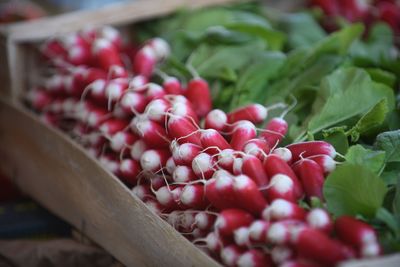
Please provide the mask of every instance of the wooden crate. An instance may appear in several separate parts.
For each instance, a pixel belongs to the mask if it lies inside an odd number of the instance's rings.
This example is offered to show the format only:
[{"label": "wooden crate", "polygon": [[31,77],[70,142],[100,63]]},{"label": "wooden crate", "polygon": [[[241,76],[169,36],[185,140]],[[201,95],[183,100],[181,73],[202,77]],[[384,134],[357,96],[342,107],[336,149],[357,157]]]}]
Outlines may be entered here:
[{"label": "wooden crate", "polygon": [[[35,60],[29,45],[54,35],[78,30],[84,25],[99,26],[109,24],[118,26],[168,14],[183,6],[194,8],[231,2],[233,0],[142,0],[127,4],[118,4],[91,11],[80,11],[27,23],[19,23],[0,28],[0,81],[2,85],[0,89],[0,169],[6,172],[21,189],[51,211],[70,223],[108,251],[124,264],[130,266],[221,266],[193,245],[159,217],[152,212],[113,175],[105,170],[78,145],[57,129],[53,129],[41,123],[36,116],[19,103],[20,93],[28,88],[31,72],[34,68]],[[342,267],[375,266],[400,266],[400,255],[392,255],[369,261],[355,261],[343,263]],[[272,1],[280,5],[280,1]]]}]

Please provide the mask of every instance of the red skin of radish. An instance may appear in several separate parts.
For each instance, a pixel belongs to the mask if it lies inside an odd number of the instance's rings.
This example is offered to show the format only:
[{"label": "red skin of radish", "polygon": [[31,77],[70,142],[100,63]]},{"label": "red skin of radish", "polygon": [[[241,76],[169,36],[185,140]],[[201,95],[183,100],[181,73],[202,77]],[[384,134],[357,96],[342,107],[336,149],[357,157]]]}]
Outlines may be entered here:
[{"label": "red skin of radish", "polygon": [[67,53],[66,49],[63,46],[59,40],[55,38],[52,38],[44,43],[40,48],[41,54],[45,56],[48,60],[51,60],[55,58],[65,58]]},{"label": "red skin of radish", "polygon": [[224,237],[215,232],[210,232],[205,239],[205,241],[207,245],[208,250],[213,253],[219,253],[223,247],[225,247],[233,242],[231,239],[231,238]]},{"label": "red skin of radish", "polygon": [[94,109],[90,110],[87,118],[87,122],[88,126],[95,128],[98,128],[101,124],[107,120],[108,111],[100,108],[92,108]]},{"label": "red skin of radish", "polygon": [[164,186],[158,189],[155,193],[157,199],[159,203],[163,205],[167,210],[177,210],[182,208],[182,205],[178,202],[180,202],[180,196],[183,189],[183,187],[170,185],[169,187],[171,191],[169,191],[168,187]]},{"label": "red skin of radish", "polygon": [[90,91],[90,94],[89,92],[88,96],[92,101],[98,105],[103,106],[105,106],[108,102],[105,92],[105,89],[107,84],[106,80],[99,79],[92,82],[92,83],[88,85],[86,89]]},{"label": "red skin of radish", "polygon": [[233,182],[234,194],[235,192],[235,197],[238,201],[239,205],[245,210],[257,216],[267,207],[267,203],[262,194],[258,189],[258,187],[256,183],[246,175],[241,175],[234,178]]},{"label": "red skin of radish", "polygon": [[95,64],[99,67],[106,71],[108,71],[111,67],[115,65],[120,66],[122,67],[123,65],[119,55],[119,53],[115,46],[112,45],[108,40],[104,39],[97,39],[92,45],[92,54],[93,56],[96,60]]},{"label": "red skin of radish", "polygon": [[226,176],[222,176],[215,179],[213,178],[207,181],[206,186],[205,194],[207,199],[212,205],[219,210],[221,210],[238,207],[238,205],[234,191],[232,178]]},{"label": "red skin of radish", "polygon": [[230,149],[231,147],[229,144],[220,133],[213,129],[208,129],[206,130],[202,130],[201,133],[200,137],[201,143],[204,148],[206,148],[206,152],[213,155],[217,154],[222,150],[226,149]]},{"label": "red skin of radish", "polygon": [[174,116],[169,118],[167,127],[168,129],[168,134],[172,139],[176,139],[177,140],[179,144],[188,143],[197,144],[195,145],[201,146],[200,133],[196,127],[187,119],[183,117]]},{"label": "red skin of radish", "polygon": [[261,250],[259,249],[250,249],[244,253],[240,256],[237,262],[237,266],[240,267],[270,267],[274,266],[274,265],[270,256]]},{"label": "red skin of radish", "polygon": [[335,158],[336,154],[334,147],[330,144],[324,141],[311,141],[307,142],[304,142],[291,144],[285,147],[287,148],[291,151],[292,155],[293,162],[297,162],[300,158],[300,154],[303,158],[306,158],[317,155],[321,155],[321,154],[330,156],[331,158]]},{"label": "red skin of radish", "polygon": [[319,165],[314,161],[307,159],[303,159],[305,160],[301,160],[294,165],[293,168],[296,173],[301,181],[305,193],[308,198],[317,197],[323,200],[323,190],[324,178],[323,171]]},{"label": "red skin of radish", "polygon": [[135,141],[132,145],[130,153],[130,156],[134,159],[139,161],[141,156],[144,152],[145,151],[149,149],[149,148],[146,144],[142,139],[138,139],[140,140]]},{"label": "red skin of radish", "polygon": [[150,47],[145,46],[139,50],[136,54],[133,63],[133,72],[138,75],[142,75],[146,77],[150,77],[152,75],[156,62],[155,54],[154,53]]},{"label": "red skin of radish", "polygon": [[312,262],[301,260],[291,260],[286,262],[285,262],[280,265],[280,267],[318,267],[321,266],[317,264]]},{"label": "red skin of radish", "polygon": [[164,177],[162,175],[156,176],[152,175],[149,179],[151,187],[152,188],[155,190],[157,190],[162,187],[167,185]]},{"label": "red skin of radish", "polygon": [[204,185],[196,184],[192,185],[189,185],[185,186],[183,190],[180,198],[181,202],[182,203],[190,208],[195,209],[205,209],[209,204],[209,203],[205,197],[204,190]]},{"label": "red skin of radish", "polygon": [[222,132],[226,129],[228,120],[227,116],[224,111],[217,109],[213,109],[215,110],[212,110],[208,113],[207,114],[205,118],[205,124],[204,128],[207,129],[214,129],[220,132]]},{"label": "red skin of radish", "polygon": [[208,83],[204,79],[198,78],[194,78],[188,83],[186,91],[185,90],[185,95],[192,104],[195,111],[200,118],[206,116],[208,112],[212,109],[212,100],[210,90]]},{"label": "red skin of radish", "polygon": [[125,79],[129,77],[129,74],[127,70],[123,67],[117,65],[113,65],[110,69],[108,74],[110,78],[110,79],[114,79],[125,78]]},{"label": "red skin of radish", "polygon": [[106,86],[105,89],[105,93],[109,104],[110,103],[114,103],[119,100],[121,98],[128,87],[128,80],[125,78],[117,78],[108,81]]},{"label": "red skin of radish", "polygon": [[139,135],[148,146],[152,148],[168,148],[170,144],[165,128],[164,128],[155,122],[154,122],[150,120],[145,120],[136,124],[136,128],[138,128],[137,130],[133,129],[135,133]]},{"label": "red skin of radish", "polygon": [[338,236],[340,240],[350,245],[360,249],[365,245],[371,243],[377,242],[377,235],[374,229],[369,225],[359,220],[349,216],[342,216],[337,218],[335,222],[335,231]]},{"label": "red skin of radish", "polygon": [[82,78],[82,80],[80,80],[77,86],[81,87],[82,89],[80,90],[82,94],[84,88],[96,80],[106,80],[107,78],[107,72],[102,69],[96,68],[88,68],[85,72]]},{"label": "red skin of radish", "polygon": [[169,158],[170,154],[169,150],[163,149],[151,149],[144,152],[140,160],[140,164],[143,170],[148,171],[155,173],[165,166],[166,162]]},{"label": "red skin of radish", "polygon": [[257,134],[256,131],[254,124],[249,121],[239,121],[235,123],[231,137],[231,139],[230,144],[234,150],[242,151],[245,144],[250,140],[255,138]]},{"label": "red skin of radish", "polygon": [[111,136],[123,130],[127,127],[129,123],[127,121],[118,119],[109,119],[103,123],[99,126],[99,130],[106,136]]},{"label": "red skin of radish", "polygon": [[195,180],[197,177],[195,173],[193,171],[191,167],[183,165],[179,165],[178,167],[177,165],[172,175],[172,177],[174,181],[178,183],[189,182]]},{"label": "red skin of radish", "polygon": [[292,245],[293,243],[294,234],[304,227],[305,227],[305,225],[303,221],[295,220],[282,220],[280,221],[272,223],[269,227],[266,236],[267,242],[270,243],[278,245]]},{"label": "red skin of radish", "polygon": [[265,156],[266,155],[270,153],[270,148],[266,141],[262,139],[257,138],[247,141],[243,148],[243,152],[244,152],[247,154],[255,156],[261,160],[264,160]]},{"label": "red skin of radish", "polygon": [[137,113],[143,113],[148,103],[147,99],[146,98],[143,94],[134,92],[128,92],[124,94],[120,100],[120,104],[122,108],[127,114],[134,115],[134,111]]},{"label": "red skin of radish", "polygon": [[141,168],[139,162],[136,161],[131,159],[125,159],[120,163],[120,167],[119,171],[121,176],[128,184],[132,185],[136,184],[137,180],[137,175],[141,172]]},{"label": "red skin of radish", "polygon": [[266,195],[269,202],[271,202],[277,199],[282,199],[295,203],[297,203],[297,199],[294,192],[294,186],[293,182],[289,176],[282,174],[277,174],[272,177],[268,189],[266,189]]},{"label": "red skin of radish", "polygon": [[214,226],[217,232],[223,236],[232,236],[234,231],[240,227],[244,226],[248,226],[254,221],[254,217],[249,213],[243,210],[239,209],[226,209],[222,211],[221,211],[219,216],[216,221]]},{"label": "red skin of radish", "polygon": [[281,158],[277,155],[272,154],[267,156],[263,163],[264,169],[269,177],[272,177],[277,174],[284,174],[290,177],[292,180],[294,184],[294,190],[296,198],[299,199],[303,196],[303,191],[302,186],[299,180],[296,175],[293,171],[291,167]]},{"label": "red skin of radish", "polygon": [[345,260],[352,257],[352,256],[343,244],[335,240],[331,239],[325,234],[318,230],[310,228],[303,228],[297,235],[297,239],[295,242],[295,247],[296,251],[300,257],[314,261],[325,266],[334,266],[341,261]]},{"label": "red skin of radish", "polygon": [[244,174],[248,176],[255,182],[258,187],[262,187],[267,185],[269,183],[269,179],[266,172],[264,171],[262,162],[256,157],[251,155],[247,155],[243,157],[242,171],[243,173]]},{"label": "red skin of radish", "polygon": [[261,133],[260,136],[262,138],[268,143],[269,147],[275,147],[279,144],[286,134],[288,129],[288,125],[286,121],[284,119],[280,118],[272,118],[267,124],[265,128],[266,131]]},{"label": "red skin of radish", "polygon": [[199,120],[197,115],[192,106],[190,102],[185,103],[179,102],[173,102],[170,111],[170,113],[177,116],[181,116],[187,118],[194,126],[198,127],[199,123]]},{"label": "red skin of radish", "polygon": [[232,149],[228,149],[221,151],[219,154],[217,162],[218,162],[218,166],[228,171],[233,172],[233,168],[234,160],[236,156],[234,155],[235,151]]},{"label": "red skin of radish", "polygon": [[174,77],[168,77],[164,82],[162,86],[167,94],[176,95],[180,95],[183,93],[182,86],[178,79]]},{"label": "red skin of radish", "polygon": [[267,115],[267,109],[263,106],[259,104],[249,104],[249,105],[239,108],[227,114],[228,118],[228,124],[232,124],[241,120],[247,120],[255,124],[257,124],[265,120]]},{"label": "red skin of radish", "polygon": [[47,93],[44,91],[40,89],[36,89],[38,90],[32,90],[28,92],[28,97],[27,97],[30,104],[36,111],[43,111],[45,107],[47,107],[53,100],[52,96],[51,96]]}]

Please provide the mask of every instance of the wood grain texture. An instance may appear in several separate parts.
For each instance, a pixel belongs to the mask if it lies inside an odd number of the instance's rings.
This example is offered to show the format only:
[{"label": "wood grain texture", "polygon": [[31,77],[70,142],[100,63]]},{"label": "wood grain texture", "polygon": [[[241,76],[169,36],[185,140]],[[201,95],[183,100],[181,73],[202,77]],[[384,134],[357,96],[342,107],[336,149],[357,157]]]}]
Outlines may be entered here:
[{"label": "wood grain texture", "polygon": [[48,128],[27,112],[0,99],[0,167],[12,176],[17,185],[25,192],[47,208],[79,229],[103,247],[123,263],[130,266],[220,266],[216,262],[199,250],[161,219],[153,213],[122,184],[116,177],[106,171],[80,147],[57,130]]},{"label": "wood grain texture", "polygon": [[169,14],[181,8],[197,8],[234,2],[234,0],[142,0],[138,0],[128,3],[121,3],[111,4],[101,8],[93,10],[86,10],[73,12],[52,17],[47,17],[30,22],[15,23],[7,27],[0,27],[0,31],[7,35],[15,41],[23,42],[47,38],[55,35],[78,30],[84,26],[119,25],[130,23]]}]

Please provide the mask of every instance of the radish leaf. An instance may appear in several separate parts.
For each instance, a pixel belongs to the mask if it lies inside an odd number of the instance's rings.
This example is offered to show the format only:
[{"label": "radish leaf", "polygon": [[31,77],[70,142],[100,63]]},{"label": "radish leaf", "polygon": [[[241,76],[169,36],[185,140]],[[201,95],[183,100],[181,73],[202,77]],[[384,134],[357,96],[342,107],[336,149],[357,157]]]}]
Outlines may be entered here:
[{"label": "radish leaf", "polygon": [[385,152],[383,151],[375,151],[368,149],[367,149],[360,145],[355,145],[350,147],[346,155],[345,156],[346,161],[349,163],[363,165],[378,175],[385,163]]},{"label": "radish leaf", "polygon": [[400,162],[400,130],[394,130],[396,131],[385,132],[378,135],[376,139],[375,145],[378,149],[385,150],[386,152],[386,161],[389,162]]}]

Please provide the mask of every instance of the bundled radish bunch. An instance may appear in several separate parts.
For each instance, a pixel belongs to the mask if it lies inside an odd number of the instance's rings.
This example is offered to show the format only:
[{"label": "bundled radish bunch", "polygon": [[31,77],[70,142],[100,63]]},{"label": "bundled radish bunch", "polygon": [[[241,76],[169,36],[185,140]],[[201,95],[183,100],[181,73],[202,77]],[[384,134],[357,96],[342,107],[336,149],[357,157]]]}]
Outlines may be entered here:
[{"label": "bundled radish bunch", "polygon": [[324,179],[335,167],[335,148],[324,141],[301,142],[279,147],[289,127],[283,116],[270,119],[263,129],[255,127],[267,119],[269,108],[286,107],[283,103],[268,107],[257,104],[250,104],[227,113],[213,108],[209,85],[206,80],[196,76],[184,86],[177,78],[163,75],[162,85],[151,80],[159,64],[169,55],[169,46],[164,40],[157,38],[149,40],[141,47],[136,49],[125,45],[119,32],[113,28],[107,27],[99,29],[87,29],[78,33],[52,39],[42,45],[41,52],[46,59],[52,75],[28,93],[27,101],[32,108],[37,111],[45,122],[66,131],[81,144],[110,171],[131,187],[133,193],[176,229],[198,246],[205,247],[210,254],[227,266],[332,266],[345,259],[380,255],[380,249],[375,232],[370,226],[354,218],[345,216],[333,220],[326,210],[320,208],[306,209],[299,205],[300,201],[310,202],[311,198],[324,199],[323,190]]}]

